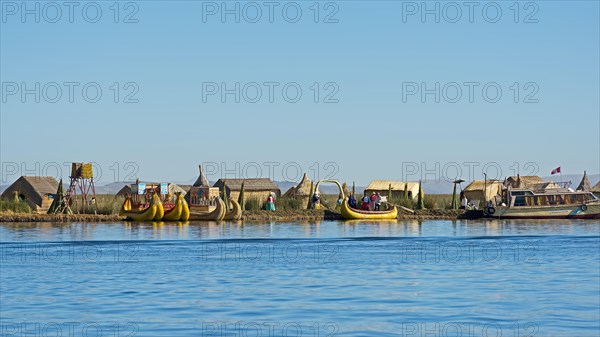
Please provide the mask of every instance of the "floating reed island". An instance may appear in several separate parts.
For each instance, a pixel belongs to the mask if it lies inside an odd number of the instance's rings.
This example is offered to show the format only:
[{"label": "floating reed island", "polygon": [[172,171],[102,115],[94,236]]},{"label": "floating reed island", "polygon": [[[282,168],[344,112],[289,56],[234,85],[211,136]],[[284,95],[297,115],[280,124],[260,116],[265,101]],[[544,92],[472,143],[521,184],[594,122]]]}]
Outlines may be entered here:
[{"label": "floating reed island", "polygon": [[[270,178],[231,179],[223,178],[211,186],[200,165],[198,178],[193,185],[180,185],[172,183],[143,181],[139,180],[125,185],[115,194],[96,195],[90,163],[73,163],[69,185],[50,177],[22,176],[2,193],[0,200],[0,222],[85,222],[128,221],[248,221],[252,222],[271,221],[372,220],[414,219],[419,220],[433,219],[518,218],[584,218],[600,219],[600,182],[592,187],[585,171],[580,184],[575,189],[564,183],[548,181],[536,176],[513,176],[503,180],[475,180],[462,189],[463,180],[455,180],[453,194],[426,194],[421,182],[408,182],[389,180],[374,180],[364,189],[357,191],[356,186],[334,180],[311,181],[305,173],[299,182],[283,193]],[[334,189],[329,188],[329,193],[321,193],[323,184],[331,184]]]}]

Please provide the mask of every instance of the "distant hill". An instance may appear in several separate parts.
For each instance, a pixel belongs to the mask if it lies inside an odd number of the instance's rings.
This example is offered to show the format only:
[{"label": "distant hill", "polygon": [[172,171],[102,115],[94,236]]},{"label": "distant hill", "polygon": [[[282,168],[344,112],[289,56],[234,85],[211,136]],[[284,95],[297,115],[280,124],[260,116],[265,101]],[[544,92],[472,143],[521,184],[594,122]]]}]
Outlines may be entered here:
[{"label": "distant hill", "polygon": [[[339,190],[337,186],[333,184],[321,184],[319,187],[320,192],[323,194],[335,194],[335,195],[339,194]],[[296,185],[298,182],[280,181],[275,181],[275,183],[281,190],[282,194],[286,192],[290,188]],[[362,193],[366,187],[362,186],[356,186],[356,193]],[[352,189],[352,185],[349,185],[348,188],[350,190]]]},{"label": "distant hill", "polygon": [[[562,174],[562,181],[565,182],[571,181],[571,187],[576,188],[581,181],[583,174]],[[600,180],[600,174],[588,174],[588,178],[592,186],[596,185]],[[558,182],[561,178],[560,175],[556,175],[552,176],[541,177],[545,180]]]},{"label": "distant hill", "polygon": [[134,182],[114,182],[105,185],[99,186],[95,186],[96,192],[96,194],[104,194],[113,195],[120,191],[123,187],[132,183]]}]

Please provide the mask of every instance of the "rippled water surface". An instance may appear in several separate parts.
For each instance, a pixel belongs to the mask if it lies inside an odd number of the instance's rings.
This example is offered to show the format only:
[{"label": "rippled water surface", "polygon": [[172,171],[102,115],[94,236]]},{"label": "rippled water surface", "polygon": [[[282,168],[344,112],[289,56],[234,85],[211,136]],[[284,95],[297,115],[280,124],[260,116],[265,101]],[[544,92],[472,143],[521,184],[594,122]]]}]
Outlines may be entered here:
[{"label": "rippled water surface", "polygon": [[48,223],[0,224],[0,319],[2,336],[379,336],[598,336],[600,332],[600,226],[598,221],[523,221],[474,222],[435,221],[386,223],[344,222],[249,224],[165,224],[56,224]]}]

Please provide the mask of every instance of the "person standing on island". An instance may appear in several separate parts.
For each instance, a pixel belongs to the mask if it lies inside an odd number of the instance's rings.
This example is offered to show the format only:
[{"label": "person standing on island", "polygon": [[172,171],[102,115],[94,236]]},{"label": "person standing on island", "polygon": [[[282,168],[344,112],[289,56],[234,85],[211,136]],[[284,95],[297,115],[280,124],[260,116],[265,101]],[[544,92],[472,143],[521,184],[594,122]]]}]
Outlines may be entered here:
[{"label": "person standing on island", "polygon": [[312,203],[313,209],[319,210],[320,208],[320,198],[318,193],[316,192],[315,192],[312,197]]},{"label": "person standing on island", "polygon": [[381,206],[382,198],[379,192],[376,193],[375,206],[375,211],[380,211]]},{"label": "person standing on island", "polygon": [[467,209],[468,203],[468,201],[465,195],[464,196],[464,192],[461,192],[461,205],[460,209]]},{"label": "person standing on island", "polygon": [[343,202],[342,194],[339,194],[338,197],[336,204],[336,209],[339,209],[341,206]]},{"label": "person standing on island", "polygon": [[273,211],[275,211],[275,200],[273,194],[270,194],[267,199],[266,210]]}]

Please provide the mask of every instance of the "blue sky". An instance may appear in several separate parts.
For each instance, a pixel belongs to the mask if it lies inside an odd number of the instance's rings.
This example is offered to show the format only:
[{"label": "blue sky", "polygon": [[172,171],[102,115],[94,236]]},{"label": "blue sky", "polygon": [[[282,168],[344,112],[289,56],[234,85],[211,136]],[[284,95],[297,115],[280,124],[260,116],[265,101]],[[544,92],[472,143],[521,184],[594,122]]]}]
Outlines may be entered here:
[{"label": "blue sky", "polygon": [[[600,172],[599,6],[597,1],[556,1],[518,2],[518,15],[513,2],[478,2],[470,21],[465,3],[427,2],[429,10],[439,4],[439,23],[433,13],[421,18],[420,2],[382,1],[354,1],[318,2],[318,15],[313,1],[277,2],[270,23],[266,2],[226,2],[229,9],[240,6],[240,23],[231,13],[222,20],[220,2],[184,1],[148,1],[120,2],[118,15],[113,1],[78,2],[70,23],[69,8],[60,3],[62,15],[45,2],[28,2],[29,10],[40,4],[38,24],[34,13],[22,16],[22,8],[13,6],[14,2],[2,1],[0,68],[2,90],[0,139],[3,183],[31,170],[41,172],[52,163],[93,160],[101,170],[103,183],[132,174],[146,180],[185,181],[196,175],[198,163],[214,163],[229,170],[228,176],[255,176],[257,163],[263,176],[271,175],[278,180],[297,177],[297,169],[322,178],[328,176],[364,184],[373,179],[403,179],[417,165],[419,172],[408,179],[455,176],[458,165],[463,178],[480,178],[484,167],[492,167],[491,175],[500,177],[519,172],[546,175],[558,165],[565,173]],[[234,94],[220,97],[221,83],[231,90],[239,83],[239,104]],[[439,82],[438,101],[433,93],[421,97],[421,89],[434,89]],[[21,96],[23,89],[35,90],[36,82],[40,87],[38,93]],[[69,87],[63,83],[73,82],[73,103],[68,100]],[[268,101],[269,86],[263,83],[273,83],[273,102]],[[253,24],[257,6],[261,7],[262,16]],[[472,103],[465,83],[473,83]],[[458,4],[463,15],[457,19],[454,4]],[[303,91],[301,97],[294,97],[298,87]],[[211,178],[227,174],[220,169]],[[263,94],[256,100],[257,85]],[[88,97],[81,92],[87,83]],[[63,94],[56,99],[56,86]],[[98,86],[103,95],[94,97]],[[95,18],[97,6],[103,13]]]}]

